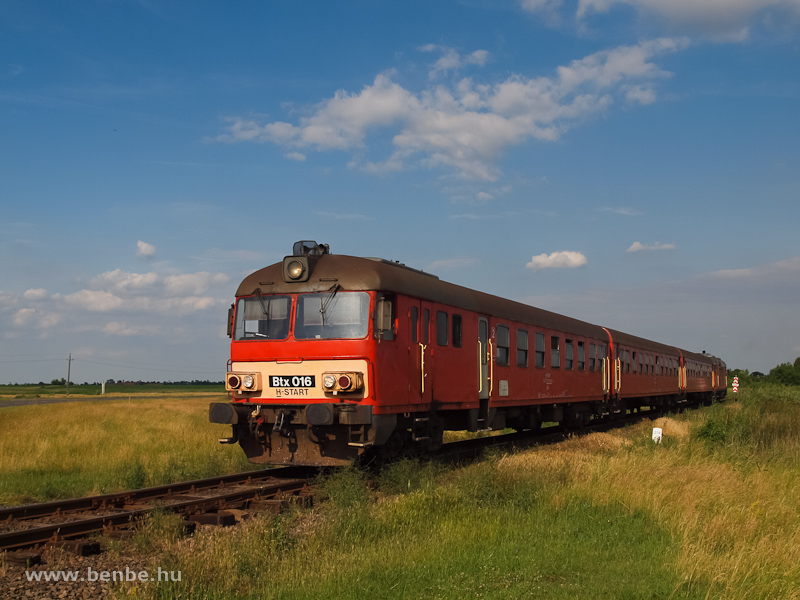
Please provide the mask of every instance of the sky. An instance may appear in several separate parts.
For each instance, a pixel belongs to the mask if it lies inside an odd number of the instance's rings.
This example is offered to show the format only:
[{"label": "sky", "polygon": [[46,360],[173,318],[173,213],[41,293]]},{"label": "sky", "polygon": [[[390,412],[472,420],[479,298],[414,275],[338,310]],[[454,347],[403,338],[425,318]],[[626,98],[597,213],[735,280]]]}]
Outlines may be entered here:
[{"label": "sky", "polygon": [[0,1],[0,383],[45,382],[68,375],[77,383],[106,380],[222,380],[230,348],[224,324],[238,284],[248,273],[281,260],[299,239],[328,243],[333,253],[394,259],[452,282],[693,351],[707,351],[724,359],[729,367],[764,371],[800,355],[800,0],[680,0],[242,1],[89,0],[78,2]]}]

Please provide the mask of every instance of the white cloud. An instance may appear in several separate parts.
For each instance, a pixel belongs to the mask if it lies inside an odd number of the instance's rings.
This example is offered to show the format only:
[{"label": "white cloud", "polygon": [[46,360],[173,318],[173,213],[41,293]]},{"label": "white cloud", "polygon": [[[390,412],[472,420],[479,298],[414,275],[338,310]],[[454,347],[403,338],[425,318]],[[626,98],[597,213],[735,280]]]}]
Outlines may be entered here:
[{"label": "white cloud", "polygon": [[107,291],[87,290],[82,290],[78,292],[64,296],[64,301],[69,305],[73,307],[90,311],[107,311],[122,307],[123,300],[117,296]]},{"label": "white cloud", "polygon": [[626,93],[626,97],[629,101],[644,105],[648,105],[654,103],[656,99],[656,95],[651,86],[639,86],[631,86]]},{"label": "white cloud", "polygon": [[[377,173],[401,170],[415,164],[431,168],[447,168],[455,171],[464,179],[495,181],[501,175],[495,163],[507,149],[533,139],[545,141],[557,140],[571,125],[607,109],[619,101],[649,104],[657,99],[653,83],[671,75],[652,62],[655,57],[679,51],[689,46],[686,39],[661,38],[632,46],[625,46],[595,53],[558,68],[554,76],[532,78],[516,75],[492,84],[478,84],[467,77],[450,86],[432,85],[415,93],[392,81],[392,72],[380,74],[357,94],[339,89],[332,98],[317,104],[295,124],[280,122],[261,123],[253,118],[229,117],[226,131],[215,139],[222,142],[270,142],[298,150],[310,148],[320,151],[339,150],[357,152],[358,159],[352,159],[348,165]],[[436,51],[445,53],[431,70],[436,75],[469,64],[485,64],[488,54],[480,50],[464,56],[451,49],[428,44],[420,49],[427,52]],[[387,129],[392,132],[393,153],[383,160],[362,159],[370,134]]]},{"label": "white cloud", "polygon": [[16,312],[13,318],[13,323],[18,326],[22,327],[26,325],[32,321],[36,313],[35,309],[31,308],[23,308]]},{"label": "white cloud", "polygon": [[306,160],[306,155],[302,153],[298,152],[290,152],[285,155],[288,159],[297,161],[301,162]]},{"label": "white cloud", "polygon": [[0,291],[0,309],[10,309],[14,307],[18,304],[19,299],[17,295],[15,294]]},{"label": "white cloud", "polygon": [[46,298],[47,294],[46,290],[41,288],[37,289],[31,289],[24,291],[23,298],[27,300],[41,300]]},{"label": "white cloud", "polygon": [[137,242],[137,256],[144,257],[151,257],[155,255],[156,249],[154,245],[145,242],[141,240]]},{"label": "white cloud", "polygon": [[153,272],[144,274],[125,272],[119,269],[113,271],[105,272],[92,280],[92,286],[99,288],[110,288],[120,292],[133,292],[151,289],[156,283],[158,279],[158,275]]},{"label": "white cloud", "polygon": [[625,252],[632,253],[644,251],[649,251],[672,250],[676,248],[675,244],[667,243],[669,244],[662,244],[658,242],[654,244],[648,245],[643,244],[637,241],[635,241]]},{"label": "white cloud", "polygon": [[526,264],[526,267],[535,270],[550,268],[577,268],[587,263],[587,258],[582,253],[573,251],[561,251],[548,254],[544,253],[540,255],[533,256],[530,262]]},{"label": "white cloud", "polygon": [[468,65],[484,66],[488,59],[488,52],[484,50],[478,50],[464,56],[460,55],[455,49],[431,44],[427,44],[418,49],[423,52],[439,52],[443,54],[431,67],[429,74],[429,79],[434,79],[440,75],[444,75],[451,71],[459,70]]},{"label": "white cloud", "polygon": [[525,11],[542,16],[547,24],[555,25],[560,22],[560,12],[562,5],[562,0],[521,0],[520,5]]},{"label": "white cloud", "polygon": [[34,325],[41,330],[46,330],[55,326],[61,321],[61,315],[57,313],[49,311],[42,311],[31,308],[24,308],[17,311],[13,318],[13,323],[18,327],[25,327],[29,325]]}]

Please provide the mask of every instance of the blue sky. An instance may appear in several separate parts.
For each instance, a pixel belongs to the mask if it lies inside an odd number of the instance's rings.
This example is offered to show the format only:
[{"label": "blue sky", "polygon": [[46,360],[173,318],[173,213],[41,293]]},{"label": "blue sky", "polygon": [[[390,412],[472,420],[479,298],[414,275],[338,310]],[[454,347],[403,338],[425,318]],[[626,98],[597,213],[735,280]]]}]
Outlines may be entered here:
[{"label": "blue sky", "polygon": [[765,371],[800,354],[800,3],[796,0],[548,0],[432,2],[183,2],[101,1],[0,3],[0,383],[48,380],[64,376],[71,352],[73,381],[222,379],[227,358],[226,309],[245,274],[281,259],[300,238],[329,243],[333,253],[384,257],[435,273],[443,279],[684,348],[718,354],[732,367]]}]

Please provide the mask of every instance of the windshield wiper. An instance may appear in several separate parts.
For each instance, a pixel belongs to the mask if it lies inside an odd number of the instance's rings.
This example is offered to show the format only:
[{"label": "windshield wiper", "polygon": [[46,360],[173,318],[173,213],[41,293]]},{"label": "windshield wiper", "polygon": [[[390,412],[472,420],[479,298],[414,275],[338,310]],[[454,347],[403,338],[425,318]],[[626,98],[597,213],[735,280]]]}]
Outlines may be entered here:
[{"label": "windshield wiper", "polygon": [[[268,305],[261,292],[260,288],[256,288],[255,293],[261,305],[262,311],[266,319],[266,328],[269,332],[269,324],[270,320],[269,309]],[[264,337],[268,337],[268,335],[260,334]]]},{"label": "windshield wiper", "polygon": [[330,304],[341,287],[337,282],[329,291],[332,293],[323,301],[321,298],[321,307],[319,311],[322,316],[322,322],[323,328],[325,325],[325,320],[326,312]]}]

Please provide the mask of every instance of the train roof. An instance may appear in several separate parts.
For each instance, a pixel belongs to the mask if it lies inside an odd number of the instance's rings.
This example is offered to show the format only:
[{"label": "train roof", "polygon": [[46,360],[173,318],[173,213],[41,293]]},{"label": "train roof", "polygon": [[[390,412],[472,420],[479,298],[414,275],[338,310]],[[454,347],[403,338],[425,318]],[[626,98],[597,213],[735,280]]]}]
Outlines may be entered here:
[{"label": "train roof", "polygon": [[560,331],[569,331],[579,335],[600,338],[604,337],[601,327],[517,302],[443,281],[436,276],[383,259],[355,257],[343,255],[325,255],[320,257],[307,281],[301,283],[284,281],[282,264],[278,263],[255,272],[246,278],[239,286],[236,296],[253,295],[257,287],[265,294],[329,291],[334,285],[339,284],[343,290],[392,292],[515,321],[534,324]]},{"label": "train roof", "polygon": [[[277,263],[256,271],[245,278],[237,289],[236,297],[254,295],[257,289],[263,294],[279,294],[329,291],[338,284],[343,290],[358,291],[379,291],[397,293],[509,320],[596,339],[605,339],[607,335],[603,327],[521,303],[443,281],[433,275],[384,259],[325,254],[311,263],[311,272],[306,282],[284,281],[283,263]],[[655,353],[676,354],[677,348],[614,330],[608,330],[616,344],[636,347]],[[702,355],[681,351],[697,360],[711,363],[711,355]]]}]

